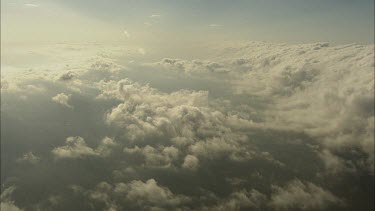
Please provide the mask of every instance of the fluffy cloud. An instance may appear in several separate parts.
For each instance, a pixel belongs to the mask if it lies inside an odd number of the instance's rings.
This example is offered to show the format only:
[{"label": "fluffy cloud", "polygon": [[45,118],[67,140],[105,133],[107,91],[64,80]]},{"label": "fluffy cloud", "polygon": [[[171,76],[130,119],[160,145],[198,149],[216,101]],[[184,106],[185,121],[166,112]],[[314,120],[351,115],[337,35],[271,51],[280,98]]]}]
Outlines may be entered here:
[{"label": "fluffy cloud", "polygon": [[[217,81],[232,89],[231,93],[264,99],[268,102],[266,111],[262,114],[266,127],[302,131],[314,137],[324,148],[329,150],[334,155],[339,156],[349,153],[348,148],[356,148],[367,155],[358,160],[352,160],[358,168],[367,169],[373,173],[374,165],[374,150],[368,150],[374,148],[374,132],[373,128],[374,112],[374,98],[372,94],[374,85],[374,58],[373,45],[364,46],[355,44],[330,47],[328,43],[303,44],[294,45],[260,42],[250,42],[243,44],[231,45],[226,48],[219,49],[218,55],[210,60],[188,60],[168,58],[154,64],[146,64],[167,71],[175,71],[193,77],[205,78],[211,81]],[[330,163],[331,168],[338,169]],[[328,156],[320,156],[324,159]],[[262,109],[257,108],[258,112]]]},{"label": "fluffy cloud", "polygon": [[170,167],[173,161],[177,159],[179,154],[179,150],[176,148],[172,146],[168,147],[164,147],[160,146],[157,148],[152,147],[148,145],[140,149],[138,146],[137,146],[133,148],[124,148],[124,152],[131,155],[137,154],[142,155],[146,166],[163,167]]},{"label": "fluffy cloud", "polygon": [[[2,80],[2,141],[4,149],[5,188],[15,184],[19,189],[13,197],[2,201],[3,209],[48,210],[207,210],[341,210],[368,209],[366,202],[370,200],[373,162],[374,97],[370,94],[373,90],[373,47],[354,45],[329,47],[326,43],[294,45],[254,42],[231,46],[215,51],[215,55],[195,60],[165,59],[159,62],[139,66],[137,46],[133,51],[134,61],[126,68],[110,57],[124,52],[125,48],[121,47],[84,61],[47,70],[34,68],[15,81],[9,76]],[[75,93],[74,109],[57,110],[50,97],[57,93],[56,102],[69,107],[72,103],[66,93]],[[65,46],[78,54],[83,54],[84,47]],[[93,160],[81,158],[95,158],[95,168],[80,168]],[[59,142],[71,134],[80,134],[85,137],[68,137],[65,143]],[[38,163],[38,165],[14,165],[14,161],[21,163]],[[65,159],[67,162],[57,162],[49,158]],[[67,186],[72,186],[73,194],[67,191]],[[97,137],[106,137],[97,144]],[[57,173],[62,180],[55,182]],[[39,163],[39,155],[44,159]]]},{"label": "fluffy cloud", "polygon": [[165,58],[159,62],[152,64],[147,64],[149,65],[158,67],[170,71],[174,71],[186,73],[191,75],[198,74],[204,74],[213,73],[224,73],[230,71],[229,69],[228,69],[222,64],[215,62],[209,61],[195,60],[191,61],[180,59]]},{"label": "fluffy cloud", "polygon": [[1,202],[0,209],[4,211],[22,211],[22,209],[21,209],[16,206],[11,202]]},{"label": "fluffy cloud", "polygon": [[184,159],[184,161],[182,165],[182,167],[187,169],[196,170],[199,166],[199,159],[196,157],[192,155],[187,155]]},{"label": "fluffy cloud", "polygon": [[74,75],[74,72],[73,74],[70,70],[69,72],[63,74],[59,76],[59,80],[65,81],[69,81],[69,80],[73,79]]},{"label": "fluffy cloud", "polygon": [[[102,93],[98,98],[114,98],[123,101],[109,112],[106,117],[108,124],[113,125],[124,130],[124,134],[129,140],[142,143],[146,142],[150,145],[163,145],[168,144],[181,149],[185,152],[190,151],[192,155],[209,159],[219,159],[227,157],[234,161],[240,161],[255,158],[253,157],[264,158],[265,156],[252,147],[247,135],[241,131],[245,128],[249,129],[253,126],[252,122],[234,115],[228,115],[221,112],[210,106],[208,102],[208,93],[201,91],[193,91],[183,90],[171,93],[164,93],[152,88],[135,83],[128,80],[122,80],[118,82],[101,82],[102,89]],[[151,146],[147,146],[141,149],[137,147],[132,149],[126,148],[124,151],[128,153],[139,153],[151,155],[155,154],[161,159],[145,159],[151,162],[156,162],[160,161],[166,165],[170,163],[171,157],[162,156],[164,150],[169,149],[162,146],[157,150]],[[147,141],[153,139],[153,142]]]},{"label": "fluffy cloud", "polygon": [[96,149],[94,149],[88,146],[82,137],[76,136],[78,137],[68,137],[66,140],[66,145],[61,147],[58,147],[52,150],[52,152],[56,157],[57,158],[80,158],[90,156],[108,156],[111,152],[112,148],[117,145],[111,138],[105,137],[101,142]]},{"label": "fluffy cloud", "polygon": [[125,194],[127,199],[130,201],[134,201],[140,205],[164,207],[172,206],[174,207],[189,201],[189,198],[181,195],[176,195],[172,193],[169,189],[158,185],[154,179],[150,179],[145,182],[139,181],[133,181],[128,184],[122,184],[124,183],[117,184],[114,190],[117,193]]},{"label": "fluffy cloud", "polygon": [[175,194],[166,187],[160,186],[154,179],[150,179],[144,182],[139,180],[134,180],[128,183],[117,183],[113,185],[106,182],[99,183],[94,190],[87,191],[88,197],[95,201],[100,201],[105,202],[108,210],[113,210],[130,209],[150,211],[153,210],[179,210],[180,206],[190,202],[190,198],[183,195]]},{"label": "fluffy cloud", "polygon": [[74,107],[69,104],[69,101],[71,97],[71,95],[67,95],[63,93],[59,93],[61,94],[57,94],[56,96],[52,97],[52,100],[57,103],[69,108],[73,108]]},{"label": "fluffy cloud", "polygon": [[327,209],[331,205],[344,203],[340,199],[335,196],[330,192],[310,182],[304,183],[298,180],[294,180],[289,183],[283,188],[276,186],[274,188],[274,192],[271,197],[270,205],[276,209],[288,210],[292,209],[311,210],[322,210]]}]

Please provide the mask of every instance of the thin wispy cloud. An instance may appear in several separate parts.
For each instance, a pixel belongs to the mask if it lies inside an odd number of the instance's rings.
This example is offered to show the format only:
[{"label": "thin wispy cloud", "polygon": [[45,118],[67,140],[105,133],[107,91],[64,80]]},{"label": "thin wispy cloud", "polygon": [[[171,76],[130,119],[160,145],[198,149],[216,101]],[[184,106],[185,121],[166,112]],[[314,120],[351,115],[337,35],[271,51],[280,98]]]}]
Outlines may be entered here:
[{"label": "thin wispy cloud", "polygon": [[162,16],[158,14],[154,14],[149,16],[151,18],[155,18],[153,19],[157,18],[160,18]]},{"label": "thin wispy cloud", "polygon": [[23,5],[26,7],[28,7],[35,8],[41,6],[39,4],[31,3],[27,3]]},{"label": "thin wispy cloud", "polygon": [[218,29],[223,27],[223,25],[219,24],[209,24],[209,26],[208,24],[209,28],[214,29]]}]

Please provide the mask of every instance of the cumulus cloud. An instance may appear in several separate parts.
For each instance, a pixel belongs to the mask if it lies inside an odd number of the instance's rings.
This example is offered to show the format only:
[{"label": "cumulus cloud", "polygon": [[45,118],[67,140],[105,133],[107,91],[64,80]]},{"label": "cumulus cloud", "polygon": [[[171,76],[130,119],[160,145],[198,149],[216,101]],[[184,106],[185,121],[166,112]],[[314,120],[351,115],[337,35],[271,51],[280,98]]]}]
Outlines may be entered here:
[{"label": "cumulus cloud", "polygon": [[58,147],[52,150],[52,152],[56,157],[61,158],[78,158],[86,156],[93,156],[98,154],[92,148],[88,147],[86,143],[82,137],[68,137],[66,140],[66,146]]},{"label": "cumulus cloud", "polygon": [[124,148],[124,152],[131,155],[135,154],[139,154],[142,155],[146,166],[163,167],[170,167],[172,162],[177,159],[179,154],[179,150],[176,148],[172,146],[168,147],[164,147],[160,146],[157,148],[148,145],[140,149],[138,146],[137,146],[133,148]]},{"label": "cumulus cloud", "polygon": [[81,76],[81,78],[97,81],[103,80],[103,78],[115,78],[117,74],[125,68],[124,66],[120,65],[114,60],[107,57],[94,57],[90,59],[89,59],[86,66],[83,71],[83,73]]},{"label": "cumulus cloud", "polygon": [[96,150],[95,150],[97,154],[99,154],[101,156],[108,156],[112,153],[113,149],[114,148],[119,144],[112,139],[113,138],[105,137],[106,138],[102,139]]},{"label": "cumulus cloud", "polygon": [[192,77],[206,78],[211,81],[217,81],[231,89],[234,95],[254,96],[270,101],[267,105],[271,107],[264,114],[265,126],[276,128],[302,131],[314,137],[324,149],[328,149],[332,154],[337,156],[349,153],[347,147],[359,149],[367,155],[358,160],[353,161],[358,168],[364,168],[373,173],[374,165],[374,151],[368,149],[373,149],[374,141],[373,121],[374,117],[374,98],[372,94],[374,85],[373,75],[374,61],[373,45],[354,45],[331,46],[327,43],[304,44],[294,45],[260,42],[249,42],[222,48],[216,57],[204,61],[167,58],[155,63],[146,65],[167,71],[174,71]]},{"label": "cumulus cloud", "polygon": [[57,158],[73,158],[71,159],[80,158],[94,156],[100,156],[104,157],[110,155],[112,148],[116,146],[117,145],[114,141],[113,139],[106,137],[103,139],[96,149],[94,149],[88,146],[87,145],[85,141],[82,137],[76,136],[78,137],[68,137],[66,140],[66,145],[64,146],[58,147],[52,150],[52,152],[55,156]]},{"label": "cumulus cloud", "polygon": [[94,190],[87,191],[89,198],[95,201],[100,201],[105,202],[108,210],[112,209],[115,210],[128,209],[145,210],[149,211],[154,210],[178,210],[181,206],[192,200],[188,197],[183,195],[175,194],[166,187],[159,185],[154,179],[150,179],[144,182],[140,180],[134,180],[127,183],[117,183],[113,185],[106,182],[102,182],[98,184]]},{"label": "cumulus cloud", "polygon": [[199,159],[196,157],[192,155],[187,155],[184,159],[184,161],[182,165],[182,167],[187,169],[196,170],[199,166]]},{"label": "cumulus cloud", "polygon": [[139,181],[133,181],[127,184],[122,184],[124,183],[117,184],[114,191],[118,193],[125,194],[127,199],[131,201],[135,201],[137,203],[141,205],[156,206],[176,206],[184,203],[190,200],[189,198],[181,195],[176,195],[172,193],[169,189],[158,185],[154,179],[150,179],[145,182]]},{"label": "cumulus cloud", "polygon": [[[201,141],[197,142],[190,146],[190,151],[194,154],[201,157],[206,157],[212,159],[218,159],[227,156],[233,160],[237,160],[250,159],[252,154],[252,152],[247,149],[243,149],[239,143],[237,142],[233,142],[229,138],[229,140],[217,138],[211,138],[213,139],[208,139],[204,141]],[[246,140],[242,140],[243,142]]]},{"label": "cumulus cloud", "polygon": [[[234,161],[242,161],[254,158],[265,158],[272,161],[272,156],[257,151],[251,144],[246,133],[242,132],[243,128],[251,128],[252,122],[241,118],[237,116],[224,114],[208,105],[208,93],[201,91],[194,91],[182,90],[168,94],[149,87],[134,83],[128,80],[122,80],[118,82],[113,82],[102,83],[102,93],[98,98],[114,98],[123,101],[109,112],[106,116],[106,120],[108,124],[113,125],[124,130],[124,134],[129,140],[141,143],[150,139],[155,139],[148,144],[153,145],[161,145],[156,148],[149,146],[141,148],[126,148],[124,151],[128,153],[140,153],[146,156],[146,163],[160,162],[168,166],[173,157],[163,156],[163,150],[179,148],[185,152],[189,152],[196,157],[201,157],[207,159],[217,159],[228,158]],[[166,144],[173,145],[173,148],[163,147]],[[147,155],[156,155],[150,159],[147,159]]]},{"label": "cumulus cloud", "polygon": [[323,210],[327,209],[331,205],[340,204],[344,203],[340,199],[335,196],[330,192],[310,182],[304,183],[299,180],[294,180],[290,182],[283,188],[274,185],[274,191],[271,197],[270,205],[276,209],[288,210],[292,209],[311,210]]},{"label": "cumulus cloud", "polygon": [[56,96],[52,97],[52,100],[57,103],[69,108],[73,108],[74,107],[70,105],[68,101],[70,100],[71,96],[72,95],[66,95],[65,93],[62,93],[58,94]]},{"label": "cumulus cloud", "polygon": [[165,58],[160,61],[156,63],[148,64],[146,65],[149,65],[157,67],[162,68],[168,71],[175,71],[188,74],[193,76],[197,74],[200,75],[206,75],[206,77],[208,73],[224,73],[230,71],[223,64],[216,62],[204,60],[196,60],[190,61],[181,59]]},{"label": "cumulus cloud", "polygon": [[[373,47],[359,45],[331,46],[325,43],[295,45],[252,42],[224,47],[218,46],[215,55],[193,60],[167,58],[155,63],[138,64],[135,57],[140,55],[137,48],[133,49],[132,63],[127,68],[117,63],[121,59],[110,59],[125,51],[123,47],[116,48],[113,53],[103,53],[78,65],[67,66],[61,71],[53,70],[48,74],[32,70],[27,77],[17,80],[2,77],[2,116],[5,120],[2,142],[8,150],[4,151],[6,174],[6,187],[15,184],[21,189],[13,197],[3,201],[1,207],[48,210],[187,210],[327,210],[356,209],[364,207],[370,196],[373,162],[374,97],[370,94],[373,90]],[[67,107],[71,106],[70,91],[81,99],[74,104],[74,110],[57,110],[50,97],[59,92],[53,101]],[[93,158],[98,168],[79,168],[91,162]],[[61,185],[55,185],[53,176],[59,174]],[[13,165],[13,161],[20,163],[34,163],[38,165]],[[86,138],[67,137],[72,134],[80,134]],[[37,172],[33,169],[47,169],[52,172]],[[28,201],[23,198],[27,193],[33,196]],[[40,102],[47,102],[46,107],[40,108]],[[69,187],[73,190],[72,194],[62,187]],[[38,154],[43,157],[43,162],[39,162]],[[19,126],[26,128],[19,134]],[[49,162],[63,159],[67,162]],[[83,51],[82,47],[71,51]],[[26,105],[20,97],[29,101]],[[95,137],[105,137],[100,141]],[[56,119],[55,112],[61,117]],[[49,155],[57,159],[48,159]]]}]

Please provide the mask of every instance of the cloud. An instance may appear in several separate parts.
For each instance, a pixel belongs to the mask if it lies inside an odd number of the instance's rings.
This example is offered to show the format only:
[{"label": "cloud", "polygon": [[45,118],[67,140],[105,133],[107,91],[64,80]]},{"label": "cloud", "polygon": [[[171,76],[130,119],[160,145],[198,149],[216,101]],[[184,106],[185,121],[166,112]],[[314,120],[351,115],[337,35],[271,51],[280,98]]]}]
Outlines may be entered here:
[{"label": "cloud", "polygon": [[133,181],[127,184],[121,183],[116,185],[114,192],[125,194],[127,199],[130,201],[133,201],[142,206],[155,206],[159,207],[168,206],[176,206],[184,203],[190,200],[189,198],[181,195],[176,195],[172,193],[169,189],[158,185],[154,179],[150,179],[145,182],[139,181]]},{"label": "cloud", "polygon": [[175,194],[166,187],[160,186],[154,179],[150,179],[144,182],[140,180],[134,180],[127,183],[117,183],[113,185],[106,182],[102,182],[98,184],[94,190],[87,191],[90,198],[95,201],[103,201],[106,205],[108,210],[112,209],[115,210],[120,209],[124,209],[149,210],[166,210],[170,209],[175,210],[185,203],[190,202],[190,198],[183,195]]},{"label": "cloud", "polygon": [[102,140],[96,149],[94,149],[88,146],[87,145],[85,141],[82,137],[76,136],[78,137],[68,137],[66,140],[66,145],[61,147],[53,148],[52,152],[56,158],[62,158],[60,159],[69,158],[73,159],[93,156],[95,156],[105,157],[111,154],[112,148],[116,146],[117,145],[114,141],[113,139],[106,137]]},{"label": "cloud", "polygon": [[[354,45],[331,46],[327,43],[301,44],[295,45],[261,42],[247,42],[249,43],[231,44],[226,47],[218,47],[219,51],[216,56],[206,60],[187,60],[171,58],[167,58],[155,63],[144,65],[167,71],[173,71],[194,78],[204,78],[208,81],[214,81],[226,87],[233,96],[240,95],[260,98],[265,100],[270,108],[263,113],[264,127],[305,132],[316,139],[317,143],[334,155],[340,156],[350,153],[347,147],[352,148],[358,148],[367,155],[351,162],[359,169],[366,169],[373,174],[374,170],[374,151],[368,149],[373,149],[374,141],[373,123],[374,115],[374,96],[367,94],[373,92],[374,83],[373,76],[373,45]],[[339,169],[331,163],[330,167]],[[256,108],[256,112],[260,112],[260,108]],[[248,105],[250,109],[255,110]]]},{"label": "cloud", "polygon": [[340,199],[335,196],[330,192],[310,182],[304,183],[299,180],[294,180],[290,182],[283,188],[274,185],[274,191],[271,196],[271,200],[270,205],[276,209],[290,209],[313,210],[323,210],[327,209],[331,205],[335,205],[344,203]]},{"label": "cloud", "polygon": [[173,146],[167,147],[160,146],[157,148],[148,145],[140,149],[138,146],[137,146],[133,148],[124,148],[124,152],[131,155],[137,154],[142,155],[146,166],[157,167],[170,167],[173,161],[177,159],[179,154],[179,150]]},{"label": "cloud", "polygon": [[34,8],[39,7],[39,4],[30,3],[26,3],[25,5],[24,3],[24,6]]},{"label": "cloud", "polygon": [[21,209],[16,206],[11,202],[1,202],[0,209],[4,211],[22,211],[22,209]]},{"label": "cloud", "polygon": [[15,186],[11,186],[9,187],[8,187],[3,190],[2,191],[1,196],[1,200],[0,209],[4,211],[23,211],[23,209],[21,209],[14,204],[14,201],[11,200],[12,195],[16,188]]},{"label": "cloud", "polygon": [[[106,52],[99,43],[96,47],[104,52],[78,63],[49,71],[36,68],[15,80],[8,77],[2,79],[2,127],[5,131],[2,138],[5,160],[5,187],[18,186],[17,192],[2,203],[2,207],[48,210],[169,210],[320,210],[354,210],[363,207],[370,200],[373,159],[374,97],[370,94],[373,90],[373,47],[357,45],[330,46],[325,43],[293,45],[258,42],[237,44],[218,43],[213,49],[216,55],[208,55],[192,60],[169,57],[158,62],[139,64],[137,58],[141,56],[135,47],[129,56],[134,62],[129,64],[126,59],[119,56],[124,50],[123,45]],[[79,99],[74,104],[74,110],[60,109],[50,101],[57,92],[56,100],[71,106],[70,91]],[[69,50],[86,55],[83,46],[76,48]],[[21,163],[34,163],[38,165],[14,165],[14,161]],[[44,162],[38,162],[40,154]],[[60,177],[57,185],[55,175]],[[26,200],[23,196],[34,196]]]},{"label": "cloud", "polygon": [[110,155],[115,147],[119,144],[112,139],[113,138],[105,137],[106,138],[102,139],[96,150],[95,150],[98,155],[105,157]]},{"label": "cloud", "polygon": [[218,24],[209,24],[209,27],[212,28],[219,28],[223,26],[219,24]]},{"label": "cloud", "polygon": [[220,202],[216,205],[211,207],[204,207],[200,210],[205,211],[234,211],[246,209],[255,209],[259,208],[266,202],[267,198],[264,194],[261,193],[254,189],[250,191],[243,190],[231,193],[230,196],[225,199],[218,201]]},{"label": "cloud", "polygon": [[52,100],[57,103],[69,108],[73,108],[74,107],[70,105],[68,101],[70,100],[71,96],[72,95],[67,95],[63,93],[59,93],[61,94],[57,94],[56,96],[52,97]]},{"label": "cloud", "polygon": [[238,142],[235,141],[233,142],[229,139],[212,138],[204,141],[201,141],[197,142],[190,146],[189,150],[195,155],[202,157],[205,157],[211,159],[219,159],[228,156],[230,159],[235,160],[252,159],[251,151],[248,151],[248,149],[241,148],[241,146]]},{"label": "cloud", "polygon": [[149,16],[151,18],[160,18],[162,16],[158,14],[154,14]]},{"label": "cloud", "polygon": [[167,71],[175,71],[188,74],[189,75],[193,76],[197,74],[198,75],[211,73],[215,74],[216,73],[225,73],[229,71],[224,65],[219,63],[210,61],[196,60],[190,61],[179,59],[164,58],[164,59],[159,62],[151,64],[147,64],[149,65],[162,68],[166,70]]},{"label": "cloud", "polygon": [[199,166],[199,159],[196,157],[192,155],[187,155],[184,159],[184,161],[182,165],[182,167],[187,169],[196,170]]},{"label": "cloud", "polygon": [[78,158],[88,156],[96,156],[97,154],[94,150],[86,145],[86,143],[82,137],[68,137],[66,140],[66,146],[58,147],[52,150],[52,153],[58,158]]},{"label": "cloud", "polygon": [[125,36],[125,37],[130,38],[130,33],[126,30],[124,30],[123,33]]},{"label": "cloud", "polygon": [[22,157],[17,159],[17,162],[21,162],[21,163],[25,162],[28,163],[35,164],[39,163],[40,159],[41,158],[33,154],[33,152],[29,152],[23,155],[22,156]]},{"label": "cloud", "polygon": [[144,25],[149,26],[153,26],[151,25],[157,24],[162,16],[158,14],[153,14],[149,16],[148,15],[146,22],[145,20]]},{"label": "cloud", "polygon": [[74,73],[70,71],[66,73],[65,73],[61,75],[60,74],[59,80],[65,81],[69,81],[69,80],[73,79],[74,75]]},{"label": "cloud", "polygon": [[[163,156],[162,150],[178,148],[195,156],[207,159],[214,159],[229,158],[234,161],[242,161],[257,158],[269,160],[273,160],[271,155],[267,155],[254,148],[248,140],[246,133],[242,133],[240,127],[251,129],[253,123],[234,115],[226,115],[208,105],[208,93],[201,91],[194,91],[182,90],[168,94],[160,92],[158,90],[132,82],[128,80],[122,80],[118,82],[101,83],[102,93],[98,98],[114,98],[123,101],[111,110],[106,116],[107,123],[122,129],[126,137],[131,141],[142,143],[146,142],[152,145],[162,145],[156,147],[148,146],[141,148],[137,147],[131,148],[125,148],[124,152],[131,153],[140,153],[146,156],[146,164],[161,162],[161,164],[169,166],[171,162],[171,157]],[[163,148],[167,144],[172,144],[174,148]],[[146,141],[153,138],[153,142]],[[155,155],[148,159],[148,156]],[[162,142],[155,141],[162,140]]]}]

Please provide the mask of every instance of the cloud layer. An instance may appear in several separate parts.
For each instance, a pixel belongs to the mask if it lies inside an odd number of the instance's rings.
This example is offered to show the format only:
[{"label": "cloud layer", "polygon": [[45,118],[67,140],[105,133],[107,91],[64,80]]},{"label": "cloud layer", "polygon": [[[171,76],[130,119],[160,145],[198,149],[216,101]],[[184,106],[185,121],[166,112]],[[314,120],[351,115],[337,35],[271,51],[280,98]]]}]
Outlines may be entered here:
[{"label": "cloud layer", "polygon": [[[167,58],[156,61],[145,61],[146,53],[135,48],[130,57],[118,59],[120,50],[111,50],[80,62],[69,60],[72,65],[49,71],[44,68],[36,68],[16,77],[7,74],[1,79],[2,105],[2,169],[3,187],[0,207],[5,210],[139,210],[151,211],[170,210],[198,211],[281,210],[372,210],[373,206],[374,148],[374,59],[373,46],[352,45],[330,46],[326,43],[293,45],[261,42],[248,42],[212,47],[214,54],[198,59]],[[154,14],[149,19],[160,19]]]}]

